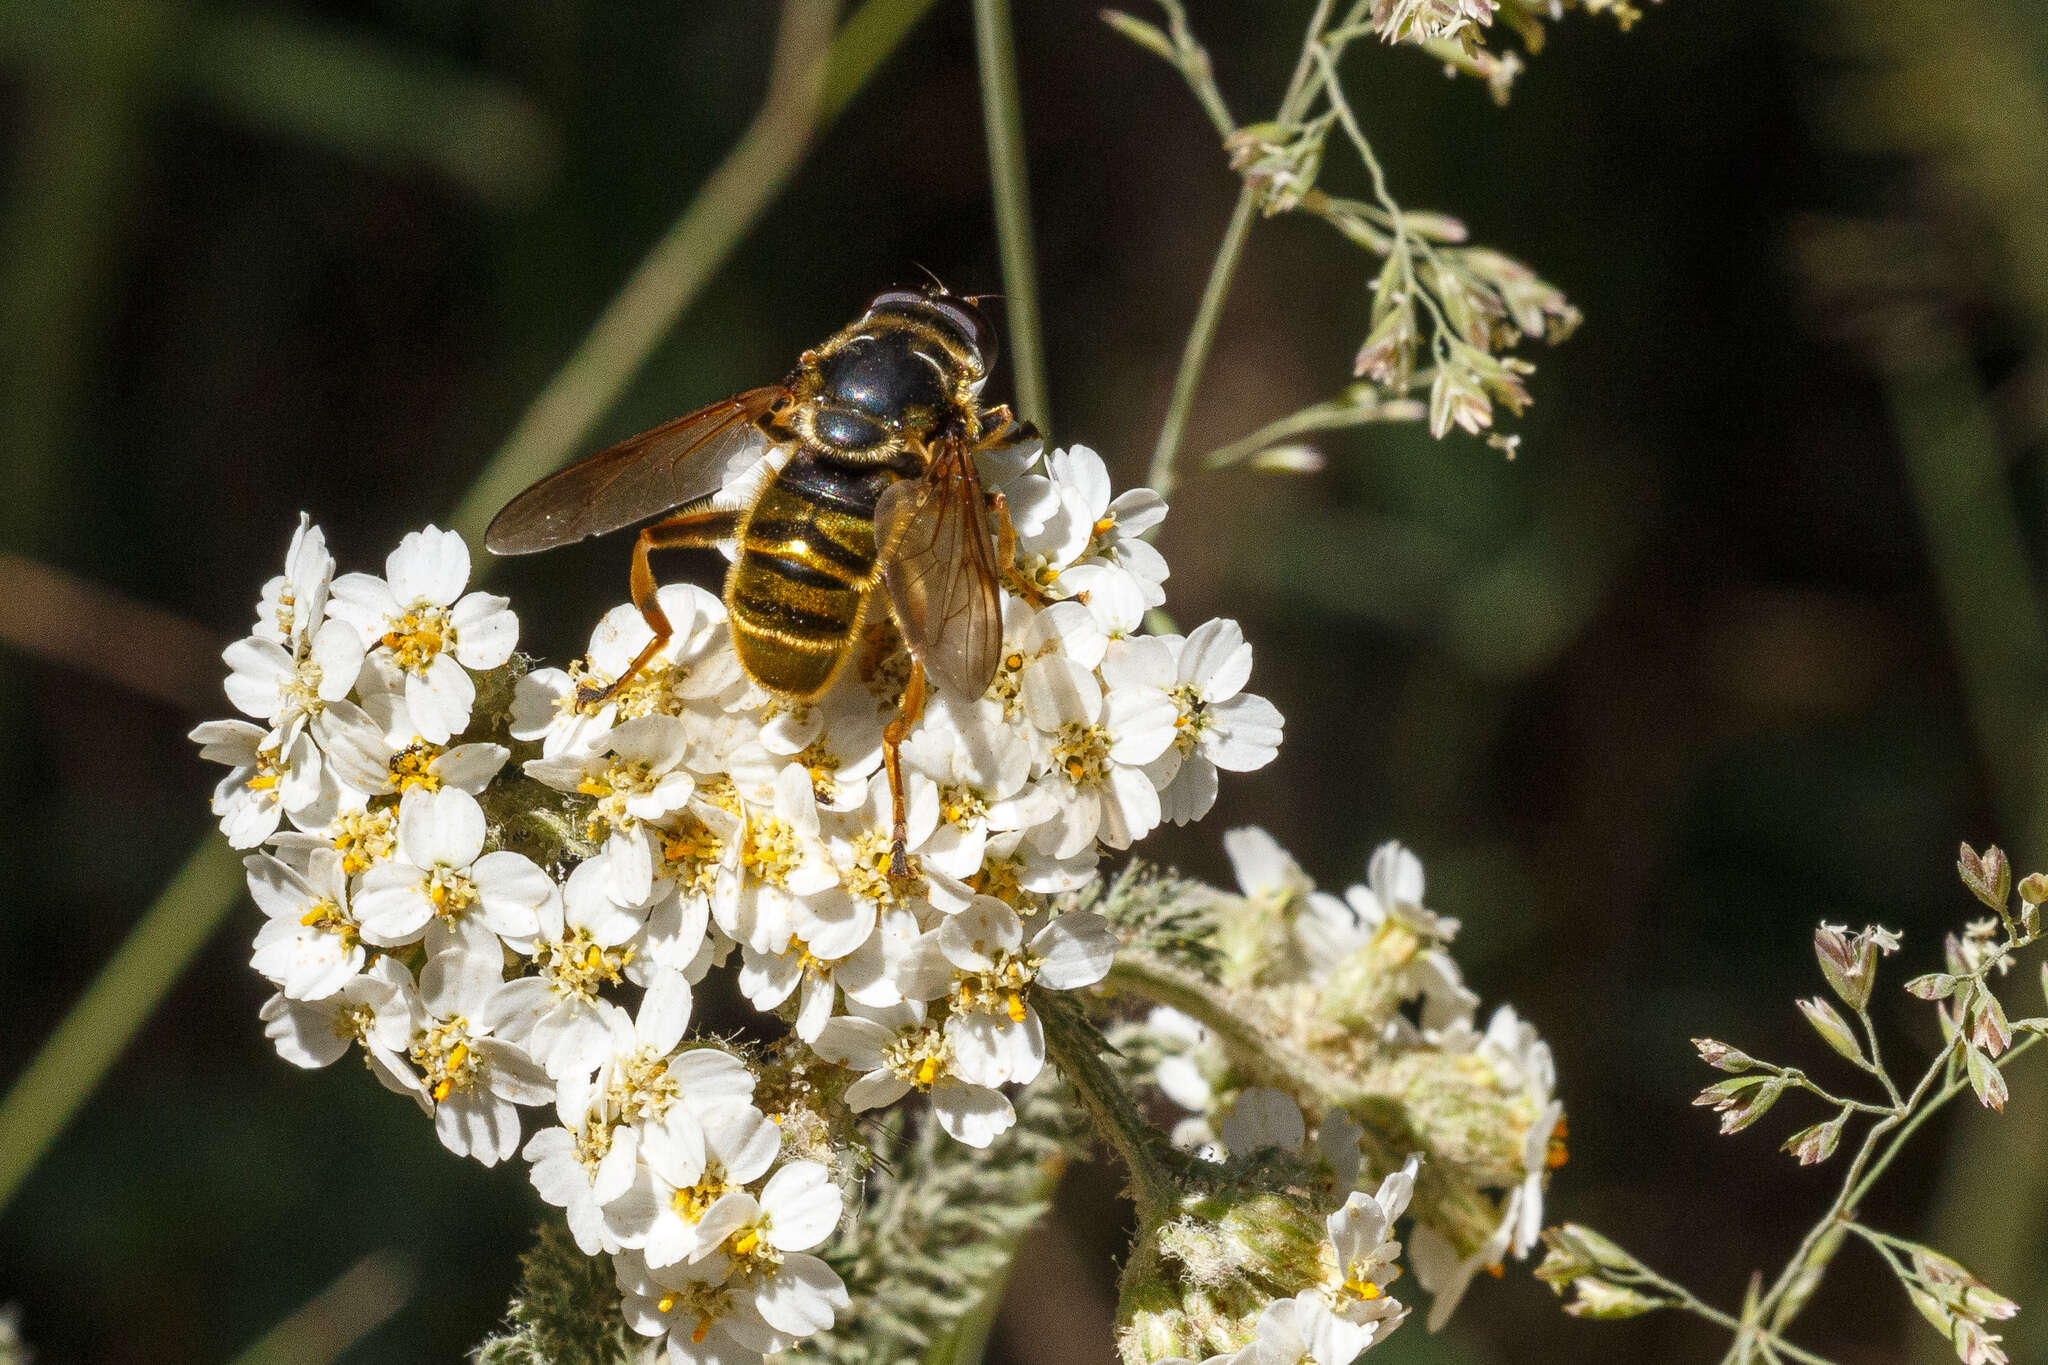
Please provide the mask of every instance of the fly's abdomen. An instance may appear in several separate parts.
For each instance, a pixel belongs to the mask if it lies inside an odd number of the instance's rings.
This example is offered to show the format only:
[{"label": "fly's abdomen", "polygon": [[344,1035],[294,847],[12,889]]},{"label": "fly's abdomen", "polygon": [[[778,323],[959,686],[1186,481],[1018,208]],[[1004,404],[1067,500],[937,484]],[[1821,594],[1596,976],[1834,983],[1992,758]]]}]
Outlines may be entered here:
[{"label": "fly's abdomen", "polygon": [[728,579],[727,597],[736,652],[749,675],[766,687],[791,696],[811,697],[830,684],[862,623],[875,576],[874,500],[894,477],[880,470],[837,469],[800,451],[754,504],[741,534],[741,550]]}]

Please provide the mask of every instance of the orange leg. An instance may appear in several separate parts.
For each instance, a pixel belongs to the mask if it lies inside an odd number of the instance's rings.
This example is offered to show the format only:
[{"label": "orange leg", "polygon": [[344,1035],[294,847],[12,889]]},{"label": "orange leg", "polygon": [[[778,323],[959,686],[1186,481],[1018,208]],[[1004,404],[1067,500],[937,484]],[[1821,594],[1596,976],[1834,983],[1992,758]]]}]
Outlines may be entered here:
[{"label": "orange leg", "polygon": [[578,702],[592,706],[608,700],[637,675],[672,636],[672,626],[658,602],[658,583],[653,574],[649,556],[655,550],[711,547],[737,533],[738,513],[722,510],[685,511],[641,529],[633,550],[630,578],[632,600],[653,632],[653,637],[622,674],[602,688],[579,688]]},{"label": "orange leg", "polygon": [[889,876],[894,879],[908,878],[909,872],[906,855],[907,831],[906,799],[901,769],[900,747],[922,715],[926,699],[926,684],[923,662],[914,659],[910,675],[901,698],[898,715],[884,730],[884,763],[890,790],[892,807],[892,839]]},{"label": "orange leg", "polygon": [[998,573],[1008,587],[1036,608],[1045,608],[1051,601],[1016,568],[1017,537],[1005,496],[1000,492],[992,492],[990,496],[996,527],[996,560]]}]

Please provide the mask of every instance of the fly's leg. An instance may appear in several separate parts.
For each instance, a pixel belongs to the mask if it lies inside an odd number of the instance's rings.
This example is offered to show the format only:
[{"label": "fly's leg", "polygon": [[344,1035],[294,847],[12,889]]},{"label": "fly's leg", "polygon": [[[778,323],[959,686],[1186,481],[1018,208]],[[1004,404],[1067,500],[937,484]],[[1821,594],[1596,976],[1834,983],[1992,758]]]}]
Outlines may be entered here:
[{"label": "fly's leg", "polygon": [[906,798],[901,768],[900,747],[922,715],[926,699],[925,671],[922,661],[913,659],[911,673],[901,698],[897,717],[889,723],[884,732],[884,763],[891,797],[892,835],[889,875],[892,879],[904,879],[910,875],[906,856],[907,828]]},{"label": "fly's leg", "polygon": [[654,550],[712,547],[737,533],[738,514],[730,510],[705,510],[685,511],[642,529],[633,549],[630,580],[632,601],[652,631],[654,636],[620,675],[602,688],[579,687],[577,701],[585,705],[601,705],[631,681],[672,637],[672,626],[658,602],[658,587],[649,558]]},{"label": "fly's leg", "polygon": [[1017,536],[1005,496],[1000,491],[989,494],[996,527],[996,561],[999,575],[1009,588],[1035,608],[1044,608],[1052,601],[1017,568]]}]

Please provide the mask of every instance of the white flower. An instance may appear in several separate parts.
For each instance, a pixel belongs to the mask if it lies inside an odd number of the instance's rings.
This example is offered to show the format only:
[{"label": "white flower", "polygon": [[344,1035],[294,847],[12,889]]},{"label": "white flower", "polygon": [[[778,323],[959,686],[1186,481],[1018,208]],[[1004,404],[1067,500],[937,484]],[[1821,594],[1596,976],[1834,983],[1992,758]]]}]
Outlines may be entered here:
[{"label": "white flower", "polygon": [[329,767],[344,786],[365,797],[401,793],[417,788],[432,791],[448,785],[479,797],[510,756],[505,746],[484,742],[445,746],[415,736],[393,737],[362,706],[339,699],[328,706],[315,723],[315,733]]},{"label": "white flower", "polygon": [[670,1361],[707,1365],[779,1352],[829,1326],[852,1306],[841,1281],[825,1263],[807,1252],[824,1241],[840,1218],[844,1198],[823,1165],[799,1160],[777,1170],[757,1197],[740,1190],[726,1194],[703,1215],[705,1245],[687,1262],[663,1268],[629,1252],[618,1259],[627,1321],[642,1335],[668,1337]]},{"label": "white flower", "polygon": [[362,1044],[373,1073],[390,1089],[424,1101],[426,1094],[415,1073],[401,1060],[423,1018],[410,975],[395,959],[383,957],[321,1000],[292,1000],[281,993],[271,997],[260,1010],[266,1033],[284,1060],[304,1068],[324,1067],[339,1059],[354,1041]]},{"label": "white flower", "polygon": [[1270,1147],[1292,1153],[1302,1147],[1306,1138],[1306,1125],[1299,1105],[1284,1092],[1264,1087],[1250,1087],[1240,1092],[1231,1111],[1220,1123],[1220,1137],[1232,1154],[1245,1155]]},{"label": "white flower", "polygon": [[430,527],[407,535],[387,559],[384,579],[356,572],[333,581],[328,614],[355,627],[368,653],[368,666],[389,672],[401,683],[416,734],[440,745],[468,726],[476,690],[468,672],[493,670],[508,659],[517,641],[518,623],[504,598],[481,592],[463,593],[470,571],[469,551],[458,533]]},{"label": "white flower", "polygon": [[943,1026],[925,1023],[921,1009],[903,1006],[906,1022],[895,1028],[872,1019],[855,1016],[838,1016],[826,1022],[812,1048],[827,1060],[863,1073],[845,1092],[846,1102],[855,1113],[892,1104],[914,1089],[929,1093],[935,1116],[948,1134],[971,1147],[984,1148],[1015,1123],[1014,1108],[999,1090],[966,1081],[954,1068],[952,1038]]},{"label": "white flower", "polygon": [[690,749],[687,731],[680,719],[657,713],[627,721],[603,737],[600,747],[584,753],[527,762],[526,773],[558,790],[597,798],[588,822],[590,837],[605,836],[605,865],[610,871],[609,892],[621,905],[645,904],[651,895],[660,839],[650,825],[682,809],[695,791],[695,778],[681,766]]},{"label": "white flower", "polygon": [[[512,1156],[519,1148],[519,1121],[515,1106],[553,1103],[556,1089],[542,1067],[515,1044],[493,1035],[489,998],[496,986],[463,969],[441,971],[445,984],[437,1000],[422,991],[431,1016],[413,1038],[407,1056],[419,1071],[438,1137],[446,1148],[458,1156],[471,1156],[487,1167]],[[436,974],[437,960],[462,950],[453,947],[431,955],[422,974],[423,984]]]},{"label": "white flower", "polygon": [[1055,858],[1075,855],[1097,839],[1112,848],[1124,848],[1159,824],[1159,794],[1145,769],[1174,743],[1177,708],[1165,691],[1151,685],[1117,687],[1107,693],[1095,673],[1070,656],[1054,653],[1036,659],[1023,669],[1021,691],[1023,709],[1038,732],[1045,775],[1036,780],[1059,798],[1053,818],[1031,830],[1030,841]]},{"label": "white flower", "polygon": [[349,908],[348,883],[340,855],[331,849],[315,849],[303,873],[268,855],[256,854],[244,860],[250,894],[267,918],[256,939],[252,965],[276,984],[287,999],[313,1001],[332,994],[365,968],[366,954]]},{"label": "white flower", "polygon": [[[539,972],[506,982],[491,996],[490,1013],[498,1022],[495,1033],[522,1045],[556,1080],[594,1072],[609,1054],[614,1028],[608,1016],[624,1012],[599,996],[603,986],[620,984],[631,953],[625,946],[642,928],[646,912],[622,908],[606,894],[607,874],[602,855],[577,865],[558,897],[548,896],[538,907],[538,928],[531,954]],[[679,972],[665,971],[654,976],[641,1005],[644,1016],[665,1036],[681,1039],[692,1006],[689,986]]]},{"label": "white flower", "polygon": [[342,622],[326,622],[295,652],[261,635],[247,636],[228,645],[221,656],[232,670],[223,687],[236,709],[275,728],[289,731],[346,697],[357,681],[364,659],[363,645],[353,629]]},{"label": "white flower", "polygon": [[[548,876],[524,855],[507,851],[483,853],[487,821],[476,799],[458,788],[445,787],[437,791],[413,790],[401,798],[396,855],[365,872],[354,904],[364,940],[378,946],[403,946],[425,937],[430,958],[445,961],[444,952],[457,949],[482,969],[494,988],[501,974],[499,938],[516,946],[531,942],[540,927],[539,911],[557,892]],[[423,973],[421,986],[431,1007],[438,991],[433,974]]]},{"label": "white flower", "polygon": [[773,805],[766,811],[748,807],[738,855],[742,874],[735,896],[713,900],[712,912],[720,927],[737,941],[760,952],[777,953],[787,948],[798,914],[813,915],[808,901],[838,884],[839,876],[823,838],[809,773],[798,764],[783,765],[768,796]]},{"label": "white flower", "polygon": [[211,805],[232,848],[253,848],[270,838],[286,815],[299,825],[323,825],[333,818],[341,800],[338,785],[324,767],[318,748],[302,726],[293,736],[267,730],[245,721],[225,720],[205,722],[191,730],[189,738],[200,745],[201,758],[230,766],[230,772],[216,785]]},{"label": "white flower", "polygon": [[299,646],[310,640],[322,620],[335,562],[326,547],[324,532],[303,512],[288,548],[284,573],[267,581],[262,590],[254,636],[297,654]]},{"label": "white flower", "polygon": [[569,669],[537,669],[523,677],[515,688],[510,730],[515,738],[541,741],[544,757],[553,758],[594,748],[619,721],[656,713],[675,714],[691,703],[720,700],[745,682],[726,630],[724,606],[715,596],[691,584],[670,584],[659,588],[656,599],[670,622],[673,635],[624,688],[599,704],[583,703],[577,694],[581,688],[600,689],[619,677],[653,637],[640,610],[627,603],[610,610],[592,633],[586,656]]},{"label": "white flower", "polygon": [[587,1255],[623,1249],[620,1239],[607,1228],[603,1207],[629,1192],[638,1166],[638,1129],[615,1121],[599,1108],[585,1108],[579,1115],[563,1114],[564,1125],[542,1129],[529,1139],[521,1155],[532,1165],[528,1177],[545,1202],[563,1208],[568,1225],[580,1249]]},{"label": "white flower", "polygon": [[1249,772],[1270,763],[1277,754],[1284,724],[1280,713],[1267,699],[1242,692],[1252,667],[1252,651],[1235,621],[1211,620],[1186,637],[1141,637],[1116,641],[1103,663],[1102,675],[1111,687],[1153,687],[1168,693],[1176,708],[1172,743],[1147,771],[1161,790],[1162,817],[1180,825],[1205,815],[1214,803],[1218,785],[1217,770]]},{"label": "white flower", "polygon": [[780,1149],[782,1131],[750,1102],[728,1100],[676,1110],[689,1121],[648,1127],[641,1155],[648,1170],[630,1199],[639,1225],[631,1242],[655,1267],[696,1259],[715,1250],[725,1233],[704,1221],[711,1210],[729,1196],[758,1180],[771,1168]]}]

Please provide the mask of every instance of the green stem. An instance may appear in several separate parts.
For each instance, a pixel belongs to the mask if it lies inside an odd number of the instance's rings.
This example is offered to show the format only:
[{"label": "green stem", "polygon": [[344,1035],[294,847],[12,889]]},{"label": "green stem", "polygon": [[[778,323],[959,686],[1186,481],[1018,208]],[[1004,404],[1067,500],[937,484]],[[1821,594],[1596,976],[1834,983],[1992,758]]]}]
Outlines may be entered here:
[{"label": "green stem", "polygon": [[1048,1055],[1075,1092],[1098,1134],[1116,1151],[1131,1175],[1131,1192],[1143,1227],[1153,1226],[1169,1216],[1178,1201],[1177,1189],[1169,1172],[1154,1150],[1160,1136],[1138,1111],[1130,1095],[1107,1067],[1096,1048],[1099,1036],[1070,998],[1043,995],[1036,1001],[1044,1029]]},{"label": "green stem", "polygon": [[[830,0],[790,0],[777,53],[803,57],[798,80],[783,65],[762,114],[602,316],[478,478],[448,523],[475,541],[500,503],[565,458],[792,171],[812,128],[839,113],[935,0],[867,0],[818,57],[819,28],[834,12]],[[210,831],[0,1101],[0,1210],[96,1086],[239,897],[242,884],[238,861]],[[494,562],[485,557],[474,565],[477,581],[489,574]],[[619,367],[617,377],[599,372],[604,364]],[[747,178],[749,168],[765,174],[760,181]],[[801,127],[790,116],[806,110]]]},{"label": "green stem", "polygon": [[238,899],[243,880],[239,856],[215,834],[201,844],[124,941],[0,1101],[0,1210],[6,1207],[24,1180],[154,1011],[164,994]]},{"label": "green stem", "polygon": [[1225,300],[1240,261],[1258,205],[1258,192],[1248,184],[1242,188],[1209,275],[1198,311],[1185,343],[1169,406],[1155,447],[1146,483],[1163,497],[1171,497],[1177,481],[1175,462],[1206,362],[1219,325]]},{"label": "green stem", "polygon": [[[1185,344],[1167,412],[1158,437],[1146,483],[1164,497],[1170,497],[1177,483],[1175,461],[1230,287],[1239,264],[1259,202],[1258,192],[1248,183],[1242,187],[1209,276],[1199,308]],[[1310,80],[1317,70],[1315,55],[1335,0],[1318,0],[1278,117],[1282,123],[1298,119],[1311,94]]]},{"label": "green stem", "polygon": [[1181,1011],[1210,1030],[1234,1058],[1262,1079],[1276,1080],[1295,1093],[1321,1095],[1340,1105],[1358,1098],[1342,1088],[1344,1078],[1325,1063],[1314,1060],[1280,1038],[1274,1029],[1264,1026],[1262,1012],[1254,1005],[1193,972],[1143,952],[1127,948],[1118,952],[1105,984]]},{"label": "green stem", "polygon": [[1049,431],[1051,423],[1044,362],[1041,316],[1035,270],[1026,155],[1012,21],[1008,0],[973,0],[976,44],[1008,327],[1020,416]]},{"label": "green stem", "polygon": [[830,27],[837,5],[831,0],[787,0],[772,69],[776,72],[760,113],[599,317],[585,338],[534,401],[465,495],[449,524],[474,543],[498,508],[530,483],[560,465],[586,436],[795,171],[817,128],[837,114],[934,0],[871,0],[833,36]]}]

